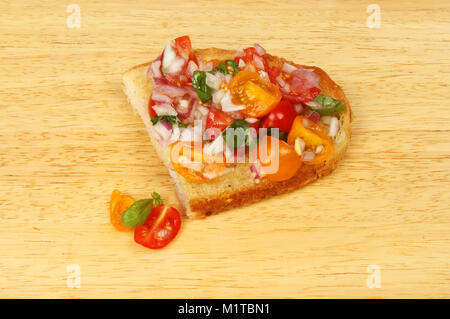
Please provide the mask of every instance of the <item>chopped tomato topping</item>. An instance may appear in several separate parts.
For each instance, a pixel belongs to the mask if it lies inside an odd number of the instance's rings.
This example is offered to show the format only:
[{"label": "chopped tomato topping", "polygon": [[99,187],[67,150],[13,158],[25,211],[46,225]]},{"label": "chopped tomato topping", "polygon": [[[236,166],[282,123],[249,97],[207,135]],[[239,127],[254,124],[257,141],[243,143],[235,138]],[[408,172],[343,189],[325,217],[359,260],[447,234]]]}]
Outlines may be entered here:
[{"label": "chopped tomato topping", "polygon": [[210,108],[206,120],[206,129],[210,129],[208,131],[210,139],[213,140],[218,136],[220,135],[219,131],[221,132],[227,127],[228,127],[233,120],[233,118],[230,114],[214,108]]},{"label": "chopped tomato topping", "polygon": [[150,96],[148,108],[149,114],[151,119],[152,118],[158,115],[156,113],[153,109],[154,104],[155,106],[155,102],[153,101],[151,96]]},{"label": "chopped tomato topping", "polygon": [[255,64],[255,57],[256,55],[257,59],[261,59],[263,66],[264,66],[263,71],[267,71],[268,69],[268,64],[266,59],[264,56],[258,55],[255,48],[253,47],[249,47],[243,50],[245,55],[239,57],[235,57],[235,60],[238,64],[240,59],[241,59],[245,62],[246,66],[246,70],[249,70],[248,66],[251,65],[256,68],[259,69]]}]

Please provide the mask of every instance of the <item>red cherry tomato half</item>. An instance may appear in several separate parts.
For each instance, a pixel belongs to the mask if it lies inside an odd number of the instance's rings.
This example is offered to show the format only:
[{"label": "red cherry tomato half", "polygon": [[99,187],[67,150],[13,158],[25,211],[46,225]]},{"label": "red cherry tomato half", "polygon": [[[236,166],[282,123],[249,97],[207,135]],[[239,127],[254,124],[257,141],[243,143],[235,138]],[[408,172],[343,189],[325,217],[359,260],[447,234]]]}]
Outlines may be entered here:
[{"label": "red cherry tomato half", "polygon": [[215,130],[211,130],[213,129],[217,129],[221,131],[222,131],[227,127],[230,125],[233,120],[233,118],[231,115],[224,112],[220,110],[212,108],[210,108],[206,121],[206,129],[212,129],[208,131],[210,133],[210,137],[213,141],[216,138],[218,134],[216,134]]},{"label": "red cherry tomato half", "polygon": [[263,123],[264,128],[274,127],[278,128],[283,131],[288,132],[290,131],[293,122],[297,114],[292,104],[287,100],[283,99],[267,116]]},{"label": "red cherry tomato half", "polygon": [[162,204],[153,208],[149,216],[144,224],[135,228],[134,237],[135,242],[151,249],[157,249],[165,247],[168,244],[176,237],[181,226],[181,216],[177,209],[172,207],[168,207]]}]

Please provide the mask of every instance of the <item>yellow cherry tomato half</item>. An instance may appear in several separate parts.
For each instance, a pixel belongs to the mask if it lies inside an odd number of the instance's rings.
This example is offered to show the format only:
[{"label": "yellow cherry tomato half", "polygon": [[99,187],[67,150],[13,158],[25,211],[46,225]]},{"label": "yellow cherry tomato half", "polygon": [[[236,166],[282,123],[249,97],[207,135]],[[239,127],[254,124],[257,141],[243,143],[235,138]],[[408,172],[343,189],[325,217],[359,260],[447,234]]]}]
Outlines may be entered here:
[{"label": "yellow cherry tomato half", "polygon": [[245,105],[247,108],[241,111],[246,115],[254,118],[261,117],[267,114],[276,107],[282,97],[282,95],[277,85],[270,82],[269,79],[263,78],[256,72],[243,70],[233,77],[229,84],[229,88],[233,103],[239,105]]},{"label": "yellow cherry tomato half", "polygon": [[119,190],[115,189],[111,194],[110,203],[110,221],[113,226],[119,231],[127,231],[133,229],[130,227],[128,227],[122,224],[121,219],[124,212],[135,202],[133,198],[129,196],[121,194]]},{"label": "yellow cherry tomato half", "polygon": [[223,173],[225,166],[223,156],[208,156],[204,155],[202,150],[194,147],[193,143],[184,143],[179,141],[173,144],[170,151],[170,157],[172,165],[177,172],[187,180],[192,182],[201,183],[213,180],[219,177]]},{"label": "yellow cherry tomato half", "polygon": [[304,141],[306,145],[314,150],[321,145],[323,147],[320,153],[316,153],[314,159],[310,161],[303,162],[307,165],[314,165],[319,164],[330,158],[334,151],[333,142],[326,132],[319,124],[314,122],[310,120],[305,116],[297,116],[294,120],[290,131],[288,137],[287,141],[290,145],[294,145],[296,138],[300,138]]},{"label": "yellow cherry tomato half", "polygon": [[287,180],[291,178],[295,175],[302,165],[302,160],[292,147],[285,142],[274,137],[265,135],[261,140],[258,146],[258,159],[260,162],[262,172],[269,180],[277,182]]}]

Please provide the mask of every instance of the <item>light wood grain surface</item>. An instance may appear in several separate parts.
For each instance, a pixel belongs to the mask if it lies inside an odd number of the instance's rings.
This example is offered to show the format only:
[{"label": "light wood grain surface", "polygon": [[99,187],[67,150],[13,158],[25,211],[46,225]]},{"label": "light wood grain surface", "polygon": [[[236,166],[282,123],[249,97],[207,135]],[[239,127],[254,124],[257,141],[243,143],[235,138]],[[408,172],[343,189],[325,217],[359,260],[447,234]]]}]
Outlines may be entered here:
[{"label": "light wood grain surface", "polygon": [[[62,297],[66,298],[131,297],[146,298],[245,297],[350,297],[373,298],[400,297],[450,297],[450,216],[449,211],[450,125],[449,85],[450,81],[450,6],[448,1],[376,1],[381,9],[381,29],[367,28],[367,7],[372,1],[139,1],[72,1],[0,1],[0,297]],[[260,43],[271,53],[300,63],[321,66],[345,91],[354,110],[353,135],[347,155],[333,174],[302,190],[198,221],[184,219],[181,233],[165,250],[153,251],[135,244],[131,233],[116,232],[108,222],[108,202],[111,191],[116,188],[137,198],[143,198],[153,191],[159,192],[168,204],[178,205],[169,177],[151,146],[143,124],[127,104],[121,89],[121,74],[130,67],[151,60],[160,53],[167,39],[189,33],[195,47],[202,48],[213,46],[227,48]],[[67,7],[72,2],[81,7],[81,28],[67,28]],[[381,288],[367,288],[368,265],[378,265],[381,270]],[[67,267],[72,264],[80,265],[81,288],[69,288]]]}]

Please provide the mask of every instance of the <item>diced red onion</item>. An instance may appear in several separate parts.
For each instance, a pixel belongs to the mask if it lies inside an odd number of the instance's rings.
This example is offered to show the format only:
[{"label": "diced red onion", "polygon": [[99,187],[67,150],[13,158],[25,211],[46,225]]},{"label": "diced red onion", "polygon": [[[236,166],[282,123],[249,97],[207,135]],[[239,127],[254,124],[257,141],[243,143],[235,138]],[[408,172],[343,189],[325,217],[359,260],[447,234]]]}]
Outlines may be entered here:
[{"label": "diced red onion", "polygon": [[244,51],[242,46],[239,46],[237,49],[236,54],[235,52],[235,57],[239,57],[244,56]]},{"label": "diced red onion", "polygon": [[339,121],[336,117],[332,117],[330,121],[330,125],[328,135],[331,137],[335,137],[339,130]]},{"label": "diced red onion", "polygon": [[257,54],[260,56],[263,56],[266,52],[264,48],[260,45],[256,43],[255,42],[254,47],[255,49]]},{"label": "diced red onion", "polygon": [[[206,155],[210,155],[219,154],[223,153],[223,146],[224,146],[223,142],[223,138],[222,137],[220,138],[215,138],[212,142],[208,143],[205,144],[204,148],[204,152]],[[212,135],[215,137],[219,137],[221,132],[217,128],[216,130],[215,128],[215,132],[210,132],[210,136]],[[217,133],[216,131],[217,129],[218,131]]]},{"label": "diced red onion", "polygon": [[264,70],[264,64],[262,59],[261,58],[261,57],[255,55],[253,58],[254,63],[257,69]]},{"label": "diced red onion", "polygon": [[269,80],[269,78],[268,73],[262,70],[259,70],[258,72],[261,78],[265,78]]},{"label": "diced red onion", "polygon": [[309,119],[314,122],[316,123],[319,122],[320,118],[320,117],[319,113],[318,113],[314,111],[308,116],[308,120]]},{"label": "diced red onion", "polygon": [[185,113],[180,113],[178,114],[179,118],[184,119],[186,119],[190,117],[194,108],[195,103],[196,105],[197,99],[195,98],[191,98],[191,100],[189,102],[188,111]]},{"label": "diced red onion", "polygon": [[308,101],[310,102],[305,102],[306,105],[310,107],[312,107],[316,109],[320,109],[324,107],[317,102],[315,101]]},{"label": "diced red onion", "polygon": [[162,144],[167,142],[171,135],[171,131],[161,122],[163,121],[158,121],[153,127],[158,136],[161,143]]},{"label": "diced red onion", "polygon": [[283,65],[281,70],[286,73],[290,74],[298,69],[294,66],[285,62]]},{"label": "diced red onion", "polygon": [[294,71],[290,74],[294,77],[298,77],[305,80],[306,82],[306,87],[310,88],[311,87],[318,87],[319,85],[319,78],[315,72],[309,69],[298,69]]},{"label": "diced red onion", "polygon": [[172,103],[172,99],[166,95],[161,94],[155,91],[152,95],[152,100],[156,103],[163,103],[170,104]]},{"label": "diced red onion", "polygon": [[168,85],[168,81],[164,78],[154,78],[156,77],[152,78],[153,82],[155,86],[160,85]]},{"label": "diced red onion", "polygon": [[280,76],[277,76],[276,79],[277,83],[281,86],[279,87],[284,87],[286,83]]},{"label": "diced red onion", "polygon": [[212,70],[213,68],[213,63],[211,62],[205,63],[202,59],[199,63],[199,69],[200,71],[204,71],[207,72]]},{"label": "diced red onion", "polygon": [[215,90],[217,90],[220,88],[221,80],[217,77],[210,73],[206,73],[206,85]]},{"label": "diced red onion", "polygon": [[217,91],[212,94],[212,102],[215,104],[219,104],[222,99],[226,93],[226,91],[221,89]]},{"label": "diced red onion", "polygon": [[164,119],[160,121],[163,126],[164,124],[164,127],[168,130],[172,130],[172,124],[166,120]]},{"label": "diced red onion", "polygon": [[314,160],[315,156],[315,154],[313,152],[309,151],[305,151],[304,153],[303,151],[303,155],[302,157],[305,162]]},{"label": "diced red onion", "polygon": [[155,91],[159,92],[158,93],[166,95],[172,98],[175,97],[181,97],[188,93],[187,89],[184,86],[183,88],[176,86],[168,84],[164,84],[162,85],[158,85],[155,87]]},{"label": "diced red onion", "polygon": [[224,75],[224,76],[226,84],[227,82],[228,84],[231,80],[233,76],[231,74],[228,74]]},{"label": "diced red onion", "polygon": [[188,65],[187,66],[187,72],[190,77],[192,77],[193,74],[198,68],[197,64],[193,61],[189,61]]},{"label": "diced red onion", "polygon": [[297,103],[293,105],[295,106],[294,107],[297,114],[298,114],[302,113],[303,109],[303,105],[301,103]]},{"label": "diced red onion", "polygon": [[257,122],[259,120],[256,118],[250,118],[248,117],[244,119],[248,122],[248,123],[253,124]]},{"label": "diced red onion", "polygon": [[147,75],[150,78],[160,78],[162,77],[161,70],[161,62],[159,59],[158,61],[154,61],[150,66],[148,70]]},{"label": "diced red onion", "polygon": [[155,112],[158,116],[164,115],[168,115],[177,116],[177,111],[169,104],[157,104],[152,107]]},{"label": "diced red onion", "polygon": [[242,59],[239,59],[238,67],[241,68],[245,67],[246,64],[245,63]]},{"label": "diced red onion", "polygon": [[227,92],[221,100],[222,110],[226,112],[230,112],[237,111],[245,109],[245,106],[243,105],[238,105],[234,104],[231,100],[231,96],[229,92]]},{"label": "diced red onion", "polygon": [[179,73],[182,69],[186,61],[186,60],[180,57],[178,57],[167,67],[167,71],[164,72],[167,72],[169,74],[175,74]]},{"label": "diced red onion", "polygon": [[210,110],[206,107],[200,105],[199,107],[198,105],[198,110],[204,118],[205,117],[208,115],[209,111]]}]

